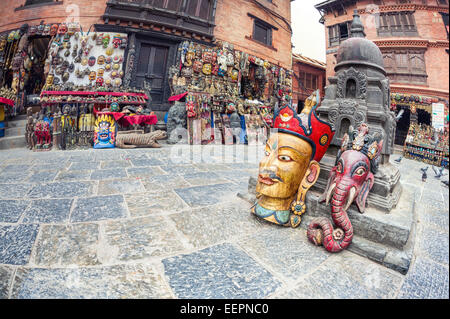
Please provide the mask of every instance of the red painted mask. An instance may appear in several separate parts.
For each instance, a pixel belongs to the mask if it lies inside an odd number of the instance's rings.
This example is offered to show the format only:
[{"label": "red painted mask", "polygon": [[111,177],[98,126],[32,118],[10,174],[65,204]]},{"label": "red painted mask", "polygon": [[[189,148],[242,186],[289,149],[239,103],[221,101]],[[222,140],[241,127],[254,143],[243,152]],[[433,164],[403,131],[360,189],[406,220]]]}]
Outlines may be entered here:
[{"label": "red painted mask", "polygon": [[[323,238],[323,244],[327,250],[331,252],[337,252],[343,250],[351,243],[353,236],[353,228],[346,211],[355,200],[356,205],[361,213],[365,211],[367,196],[374,183],[374,175],[377,171],[379,158],[383,145],[382,136],[378,134],[373,136],[369,135],[369,128],[364,122],[358,129],[358,131],[352,131],[344,135],[340,151],[338,153],[335,166],[332,168],[325,192],[322,195],[319,200],[327,203],[331,203],[331,215],[336,226],[334,230],[331,223],[325,219],[320,219],[314,220],[309,224],[307,235],[309,240],[317,244],[322,244],[320,237]],[[321,235],[316,235],[322,231]]]}]

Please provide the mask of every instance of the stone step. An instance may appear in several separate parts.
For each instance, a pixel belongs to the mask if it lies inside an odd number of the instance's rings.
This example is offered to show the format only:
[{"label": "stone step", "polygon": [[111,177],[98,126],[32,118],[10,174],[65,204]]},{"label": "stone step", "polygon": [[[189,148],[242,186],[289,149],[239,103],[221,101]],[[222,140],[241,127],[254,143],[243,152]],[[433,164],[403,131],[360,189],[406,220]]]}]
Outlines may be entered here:
[{"label": "stone step", "polygon": [[[378,262],[386,266],[402,273],[406,273],[409,267],[409,263],[412,257],[412,249],[414,237],[414,231],[416,223],[415,202],[417,195],[413,189],[404,187],[402,191],[398,205],[388,213],[368,205],[364,214],[360,213],[355,204],[352,204],[346,212],[352,224],[354,233],[354,239],[352,243],[349,247],[349,250]],[[319,203],[318,199],[321,193],[311,190],[307,193],[306,200],[307,211],[302,217],[301,227],[307,228],[310,223],[314,218],[321,217],[327,217],[332,223],[331,214],[331,208],[323,203]],[[238,194],[238,197],[252,204],[256,201],[254,190],[256,183],[255,178],[251,177],[249,181],[249,192]]]},{"label": "stone step", "polygon": [[26,146],[26,141],[24,136],[13,136],[9,137],[1,137],[0,140],[0,150],[12,149],[17,148],[25,148]]},{"label": "stone step", "polygon": [[27,120],[26,119],[16,120],[8,121],[5,123],[7,128],[18,127],[25,127],[27,122]]},{"label": "stone step", "polygon": [[17,126],[6,128],[5,133],[5,137],[21,136],[25,136],[25,130],[26,130],[25,126]]}]

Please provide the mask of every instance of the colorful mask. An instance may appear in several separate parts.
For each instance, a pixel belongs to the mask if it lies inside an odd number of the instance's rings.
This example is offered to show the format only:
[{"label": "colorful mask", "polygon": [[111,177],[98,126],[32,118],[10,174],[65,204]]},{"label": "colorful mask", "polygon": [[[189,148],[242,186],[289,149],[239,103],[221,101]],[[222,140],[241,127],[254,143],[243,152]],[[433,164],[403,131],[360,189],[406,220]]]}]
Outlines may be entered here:
[{"label": "colorful mask", "polygon": [[[330,125],[318,119],[315,111],[318,102],[309,114],[303,113],[299,115],[289,103],[281,106],[274,116],[274,128],[278,129],[277,133],[271,134],[265,146],[265,155],[259,164],[259,173],[256,191],[260,196],[256,205],[251,211],[257,216],[273,223],[297,228],[301,221],[301,216],[306,210],[306,193],[315,183],[319,177],[320,167],[318,163],[325,153],[334,135],[334,131]],[[315,94],[319,94],[317,90]]]},{"label": "colorful mask", "polygon": [[106,50],[106,54],[109,56],[112,56],[114,52],[114,49],[112,47],[108,47]]},{"label": "colorful mask", "polygon": [[110,80],[109,78],[105,80],[105,84],[108,86],[112,85],[111,84],[111,78]]},{"label": "colorful mask", "polygon": [[109,34],[107,34],[103,36],[102,41],[103,47],[104,49],[108,48],[108,46],[110,42],[110,38]]},{"label": "colorful mask", "polygon": [[202,70],[203,65],[201,61],[199,60],[195,60],[193,64],[193,71],[197,73],[201,72]]},{"label": "colorful mask", "polygon": [[120,44],[121,44],[122,40],[121,36],[116,34],[113,38],[113,43],[112,41],[114,48],[119,48]]},{"label": "colorful mask", "polygon": [[93,56],[91,56],[88,61],[88,65],[92,67],[93,66],[94,66],[96,62],[96,58]]},{"label": "colorful mask", "polygon": [[347,214],[347,210],[354,200],[361,214],[365,211],[366,201],[368,195],[374,183],[374,175],[378,171],[379,158],[383,145],[381,134],[369,135],[369,127],[364,123],[359,126],[358,131],[351,131],[343,136],[341,148],[338,152],[335,164],[331,171],[325,192],[319,199],[319,201],[326,201],[327,205],[331,200],[331,216],[337,228],[335,229],[329,220],[324,218],[316,219],[312,220],[307,231],[307,236],[309,240],[317,245],[323,244],[327,251],[333,252],[337,252],[347,248],[352,241],[353,235],[353,228]]},{"label": "colorful mask", "polygon": [[104,75],[104,69],[100,68],[99,70],[98,68],[97,75],[99,77],[103,77]]},{"label": "colorful mask", "polygon": [[73,22],[74,23],[69,23],[68,26],[67,34],[70,36],[74,35],[78,30],[78,24]]},{"label": "colorful mask", "polygon": [[89,79],[90,81],[94,81],[96,78],[96,73],[95,71],[91,71],[89,75]]},{"label": "colorful mask", "polygon": [[119,78],[118,78],[114,80],[114,85],[117,87],[121,86],[122,82],[123,81]]},{"label": "colorful mask", "polygon": [[117,71],[118,70],[120,69],[120,65],[118,63],[114,63],[113,65],[113,69]]},{"label": "colorful mask", "polygon": [[125,37],[121,39],[120,49],[125,50],[127,48],[128,40],[127,42],[127,37]]},{"label": "colorful mask", "polygon": [[209,63],[205,63],[203,66],[202,70],[205,75],[210,75],[212,70],[211,68],[211,64]]},{"label": "colorful mask", "polygon": [[239,71],[236,69],[232,69],[231,74],[231,78],[232,82],[238,82],[239,75]]},{"label": "colorful mask", "polygon": [[14,41],[15,37],[15,33],[16,33],[15,31],[11,31],[8,35],[7,39],[7,43],[8,41],[9,43]]},{"label": "colorful mask", "polygon": [[99,33],[101,34],[97,35],[97,39],[95,40],[95,44],[98,45],[102,45],[103,43],[103,33]]},{"label": "colorful mask", "polygon": [[104,82],[104,79],[101,77],[97,77],[96,83],[97,87],[99,87],[103,86]]},{"label": "colorful mask", "polygon": [[114,103],[111,103],[110,107],[110,111],[113,112],[119,112],[120,108],[119,109],[119,104],[116,102],[112,102]]},{"label": "colorful mask", "polygon": [[31,26],[28,32],[29,35],[32,36],[36,34],[37,32],[37,27],[35,26]]},{"label": "colorful mask", "polygon": [[212,72],[211,72],[212,74],[217,76],[218,74],[219,69],[219,65],[217,64],[213,64],[212,68]]},{"label": "colorful mask", "polygon": [[105,70],[108,72],[111,71],[111,65],[110,64],[106,64],[105,66]]},{"label": "colorful mask", "polygon": [[60,26],[59,24],[58,32],[56,32],[60,35],[65,35],[67,33],[68,29],[66,24],[61,24]]},{"label": "colorful mask", "polygon": [[53,24],[50,28],[50,36],[55,36],[57,33],[59,28],[58,24]]},{"label": "colorful mask", "polygon": [[99,56],[97,61],[98,65],[103,65],[105,62],[105,56],[101,55],[102,56]]},{"label": "colorful mask", "polygon": [[113,117],[108,115],[99,115],[95,123],[94,138],[94,149],[111,148],[115,148],[116,130],[116,125]]}]

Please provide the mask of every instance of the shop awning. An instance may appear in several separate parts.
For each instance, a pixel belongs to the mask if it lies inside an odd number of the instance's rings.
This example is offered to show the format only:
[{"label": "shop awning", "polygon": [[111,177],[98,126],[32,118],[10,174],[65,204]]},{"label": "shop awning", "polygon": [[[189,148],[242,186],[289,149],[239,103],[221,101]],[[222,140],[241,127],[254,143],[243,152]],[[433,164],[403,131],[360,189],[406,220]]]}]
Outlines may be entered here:
[{"label": "shop awning", "polygon": [[187,92],[177,95],[169,97],[168,101],[170,102],[174,101],[178,101],[180,100],[188,94],[188,92]]}]

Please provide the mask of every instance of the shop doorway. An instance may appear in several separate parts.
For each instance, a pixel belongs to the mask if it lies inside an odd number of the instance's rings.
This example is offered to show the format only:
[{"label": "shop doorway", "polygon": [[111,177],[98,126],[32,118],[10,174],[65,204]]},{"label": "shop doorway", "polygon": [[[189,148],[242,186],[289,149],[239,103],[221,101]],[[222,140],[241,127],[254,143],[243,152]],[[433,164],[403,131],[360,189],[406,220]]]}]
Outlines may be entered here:
[{"label": "shop doorway", "polygon": [[150,88],[151,106],[152,110],[157,111],[167,111],[170,107],[168,100],[170,94],[170,90],[167,77],[168,77],[168,66],[174,64],[174,61],[177,43],[165,40],[158,41],[157,39],[146,38],[142,37],[137,37],[137,63],[135,67],[133,81],[133,86],[143,89]]},{"label": "shop doorway", "polygon": [[27,71],[26,80],[24,88],[25,93],[27,96],[34,95],[39,95],[45,83],[45,74],[44,69],[45,65],[45,61],[47,57],[50,40],[50,37],[37,37],[35,38],[30,38],[30,42],[27,53],[31,61],[31,64],[25,66],[29,68],[25,71]]},{"label": "shop doorway", "polygon": [[419,124],[423,124],[431,126],[431,114],[426,111],[421,109],[417,109],[418,121]]},{"label": "shop doorway", "polygon": [[396,117],[400,111],[403,110],[403,113],[401,117],[398,121],[397,123],[394,144],[403,146],[409,129],[410,123],[410,114],[411,116],[410,110],[408,106],[404,106],[402,107],[398,107],[398,109],[396,113]]}]

